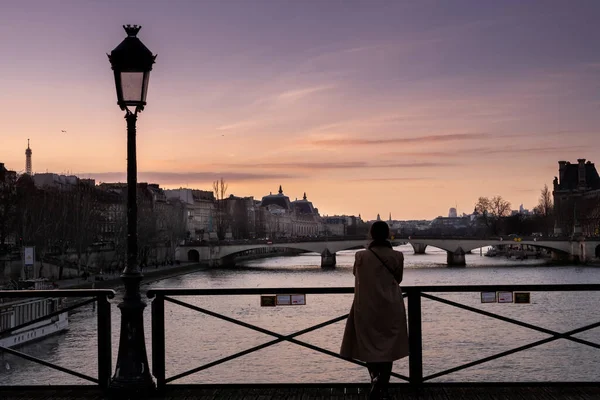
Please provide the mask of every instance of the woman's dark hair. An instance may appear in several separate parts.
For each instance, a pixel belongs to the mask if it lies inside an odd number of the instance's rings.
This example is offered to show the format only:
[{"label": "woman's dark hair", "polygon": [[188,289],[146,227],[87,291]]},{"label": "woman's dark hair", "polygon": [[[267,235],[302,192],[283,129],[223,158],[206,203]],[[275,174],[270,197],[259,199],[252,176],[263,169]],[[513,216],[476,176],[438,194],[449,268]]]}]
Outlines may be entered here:
[{"label": "woman's dark hair", "polygon": [[375,221],[371,226],[370,231],[370,235],[373,240],[378,241],[383,241],[388,239],[390,231],[389,232],[389,227],[387,223],[383,221]]}]

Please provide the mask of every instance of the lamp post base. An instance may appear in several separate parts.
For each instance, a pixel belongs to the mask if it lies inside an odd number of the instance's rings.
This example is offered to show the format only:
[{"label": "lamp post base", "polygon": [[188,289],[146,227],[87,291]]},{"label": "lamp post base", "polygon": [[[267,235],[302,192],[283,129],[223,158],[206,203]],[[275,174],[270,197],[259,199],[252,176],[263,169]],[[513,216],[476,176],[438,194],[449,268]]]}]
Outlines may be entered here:
[{"label": "lamp post base", "polygon": [[130,276],[124,274],[122,278],[125,284],[126,292],[123,300],[118,306],[121,311],[121,326],[119,348],[115,373],[109,387],[109,391],[115,398],[146,398],[148,394],[155,391],[156,387],[151,375],[146,351],[143,320],[143,312],[146,305],[141,299],[139,292],[139,285],[142,279],[141,274]]}]

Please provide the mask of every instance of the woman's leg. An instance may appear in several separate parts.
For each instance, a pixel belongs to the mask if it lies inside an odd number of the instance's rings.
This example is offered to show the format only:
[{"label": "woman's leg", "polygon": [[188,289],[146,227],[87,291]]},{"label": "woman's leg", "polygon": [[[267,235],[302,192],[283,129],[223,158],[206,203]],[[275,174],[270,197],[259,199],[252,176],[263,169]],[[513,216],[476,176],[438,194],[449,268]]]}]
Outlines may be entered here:
[{"label": "woman's leg", "polygon": [[391,398],[388,395],[388,386],[391,374],[393,362],[386,362],[380,364],[379,377],[378,375],[379,397],[382,400]]},{"label": "woman's leg", "polygon": [[383,363],[378,363],[378,375],[379,379],[378,379],[381,384],[381,387],[387,387],[388,384],[390,379],[393,363],[391,362],[381,362]]},{"label": "woman's leg", "polygon": [[379,368],[378,363],[367,362],[366,364],[371,378],[371,383],[368,398],[370,400],[379,400],[379,393],[378,382]]},{"label": "woman's leg", "polygon": [[366,364],[372,383],[378,375],[378,363],[374,363],[368,362]]}]

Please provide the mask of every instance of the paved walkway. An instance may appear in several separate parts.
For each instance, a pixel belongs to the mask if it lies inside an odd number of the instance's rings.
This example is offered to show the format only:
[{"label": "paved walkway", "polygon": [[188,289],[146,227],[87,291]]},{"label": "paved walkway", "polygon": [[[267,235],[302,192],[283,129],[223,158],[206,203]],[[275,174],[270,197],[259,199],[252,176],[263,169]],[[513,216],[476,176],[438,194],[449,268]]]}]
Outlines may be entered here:
[{"label": "paved walkway", "polygon": [[[405,386],[397,386],[389,390],[395,400],[533,400],[537,399],[550,400],[589,400],[600,399],[600,386],[579,386],[575,385],[559,386],[468,386],[440,386],[426,387],[418,390]],[[174,400],[185,399],[210,400],[366,400],[368,387],[317,386],[311,387],[274,386],[250,387],[241,386],[212,388],[197,386],[169,387],[163,396],[136,396],[131,398],[142,399],[170,399]],[[60,388],[43,387],[38,389],[0,389],[0,400],[25,400],[42,399],[65,400],[93,400],[110,399],[95,388]]]}]

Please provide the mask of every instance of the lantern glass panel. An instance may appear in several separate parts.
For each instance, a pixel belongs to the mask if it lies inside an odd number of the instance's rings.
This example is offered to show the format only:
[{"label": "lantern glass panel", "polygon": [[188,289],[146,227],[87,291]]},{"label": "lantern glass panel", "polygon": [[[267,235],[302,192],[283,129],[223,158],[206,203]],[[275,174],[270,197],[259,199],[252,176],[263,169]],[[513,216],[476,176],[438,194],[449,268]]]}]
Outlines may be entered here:
[{"label": "lantern glass panel", "polygon": [[123,100],[126,104],[135,104],[145,102],[143,90],[144,82],[144,72],[121,72],[121,84]]},{"label": "lantern glass panel", "polygon": [[148,88],[148,86],[150,71],[146,71],[144,74],[143,92],[142,97],[142,102],[146,103],[146,99]]}]

